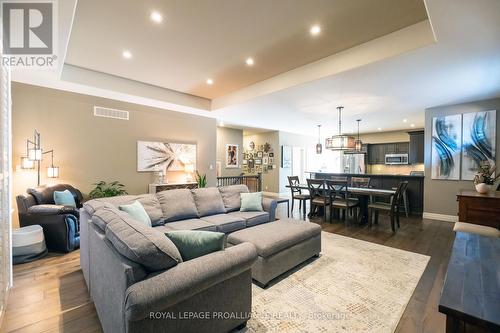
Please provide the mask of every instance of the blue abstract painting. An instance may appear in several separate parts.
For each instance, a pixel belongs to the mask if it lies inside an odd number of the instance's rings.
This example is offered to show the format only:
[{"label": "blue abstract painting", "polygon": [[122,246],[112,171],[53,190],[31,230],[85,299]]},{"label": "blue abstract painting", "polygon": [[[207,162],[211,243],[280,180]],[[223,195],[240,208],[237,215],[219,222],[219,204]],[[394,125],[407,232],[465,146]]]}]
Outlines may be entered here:
[{"label": "blue abstract painting", "polygon": [[431,173],[432,179],[441,179],[458,180],[460,176],[460,161],[462,137],[461,135],[462,129],[462,116],[460,114],[451,116],[435,117],[432,120],[432,156]]},{"label": "blue abstract painting", "polygon": [[463,114],[463,127],[462,160],[462,165],[461,180],[473,180],[476,172],[482,161],[489,161],[491,165],[495,165],[496,153],[496,110],[491,111],[487,111]]}]

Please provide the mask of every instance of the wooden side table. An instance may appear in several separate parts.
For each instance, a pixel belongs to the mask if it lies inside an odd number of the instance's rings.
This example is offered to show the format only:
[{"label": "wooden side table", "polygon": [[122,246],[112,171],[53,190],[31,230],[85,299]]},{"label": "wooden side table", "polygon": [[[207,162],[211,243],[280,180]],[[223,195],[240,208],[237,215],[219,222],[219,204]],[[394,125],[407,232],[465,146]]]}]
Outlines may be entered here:
[{"label": "wooden side table", "polygon": [[457,200],[459,204],[459,221],[475,224],[483,225],[500,229],[500,191],[493,191],[487,194],[481,194],[473,190],[462,190],[457,193]]}]

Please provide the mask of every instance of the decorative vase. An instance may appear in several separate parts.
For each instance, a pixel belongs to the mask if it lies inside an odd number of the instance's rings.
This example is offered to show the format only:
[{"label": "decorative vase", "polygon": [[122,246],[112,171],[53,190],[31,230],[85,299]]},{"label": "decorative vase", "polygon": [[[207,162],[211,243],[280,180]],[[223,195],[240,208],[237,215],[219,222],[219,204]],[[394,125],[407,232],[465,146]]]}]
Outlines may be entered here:
[{"label": "decorative vase", "polygon": [[480,184],[476,184],[475,187],[476,191],[481,194],[485,194],[491,191],[492,187],[493,186],[483,183],[478,183]]}]

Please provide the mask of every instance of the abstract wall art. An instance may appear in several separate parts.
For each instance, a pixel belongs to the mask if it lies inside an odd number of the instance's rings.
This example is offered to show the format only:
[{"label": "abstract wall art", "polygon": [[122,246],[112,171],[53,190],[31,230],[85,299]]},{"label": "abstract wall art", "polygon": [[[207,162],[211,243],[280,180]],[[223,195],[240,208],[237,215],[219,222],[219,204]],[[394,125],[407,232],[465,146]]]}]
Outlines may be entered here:
[{"label": "abstract wall art", "polygon": [[239,168],[239,145],[235,144],[226,144],[226,168]]},{"label": "abstract wall art", "polygon": [[163,170],[172,171],[184,171],[187,165],[193,165],[196,171],[196,144],[173,143],[142,141],[137,141],[138,163],[137,171],[159,171]]},{"label": "abstract wall art", "polygon": [[463,114],[462,166],[461,177],[462,180],[473,180],[476,172],[482,162],[487,160],[490,164],[495,165],[496,153],[496,110],[491,111],[486,111]]},{"label": "abstract wall art", "polygon": [[462,115],[458,114],[454,115],[439,117],[434,117],[432,120],[432,148],[431,173],[432,179],[439,179],[458,180],[460,177],[460,164],[462,136]]}]

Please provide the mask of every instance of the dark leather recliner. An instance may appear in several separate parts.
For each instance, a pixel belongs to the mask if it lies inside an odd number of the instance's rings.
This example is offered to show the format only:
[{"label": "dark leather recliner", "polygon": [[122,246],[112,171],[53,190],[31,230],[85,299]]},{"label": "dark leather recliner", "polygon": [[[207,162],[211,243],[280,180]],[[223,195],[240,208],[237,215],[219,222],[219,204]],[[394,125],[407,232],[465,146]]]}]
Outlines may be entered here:
[{"label": "dark leather recliner", "polygon": [[[16,197],[18,209],[20,225],[22,227],[33,225],[40,225],[43,229],[45,240],[47,247],[50,251],[65,252],[69,252],[79,248],[80,243],[79,230],[79,210],[83,197],[81,192],[72,186],[67,184],[58,184],[50,186],[43,186],[27,190],[27,195],[20,195]],[[77,207],[55,205],[53,197],[54,191],[63,191],[68,190],[73,194]]]}]

